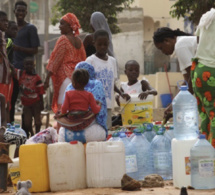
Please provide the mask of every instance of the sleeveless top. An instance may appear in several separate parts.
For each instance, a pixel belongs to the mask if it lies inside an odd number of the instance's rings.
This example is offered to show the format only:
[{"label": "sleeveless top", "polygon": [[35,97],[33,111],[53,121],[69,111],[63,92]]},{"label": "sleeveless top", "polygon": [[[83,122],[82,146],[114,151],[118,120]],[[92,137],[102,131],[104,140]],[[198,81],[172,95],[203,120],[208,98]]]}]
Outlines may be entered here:
[{"label": "sleeveless top", "polygon": [[142,87],[141,81],[137,81],[136,83],[130,86],[129,87],[128,82],[121,82],[121,88],[123,89],[124,93],[131,94],[139,94],[143,92]]}]

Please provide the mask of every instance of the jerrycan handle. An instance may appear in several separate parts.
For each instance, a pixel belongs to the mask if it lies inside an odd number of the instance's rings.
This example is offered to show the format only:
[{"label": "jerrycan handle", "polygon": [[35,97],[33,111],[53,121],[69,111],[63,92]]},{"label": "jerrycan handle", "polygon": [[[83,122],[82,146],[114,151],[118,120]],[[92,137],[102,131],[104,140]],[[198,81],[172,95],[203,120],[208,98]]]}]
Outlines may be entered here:
[{"label": "jerrycan handle", "polygon": [[181,87],[183,85],[181,84],[180,86],[180,83],[184,83],[185,81],[186,85],[188,91],[189,88],[188,83],[186,80],[180,80],[176,82],[178,83],[177,84],[179,91]]}]

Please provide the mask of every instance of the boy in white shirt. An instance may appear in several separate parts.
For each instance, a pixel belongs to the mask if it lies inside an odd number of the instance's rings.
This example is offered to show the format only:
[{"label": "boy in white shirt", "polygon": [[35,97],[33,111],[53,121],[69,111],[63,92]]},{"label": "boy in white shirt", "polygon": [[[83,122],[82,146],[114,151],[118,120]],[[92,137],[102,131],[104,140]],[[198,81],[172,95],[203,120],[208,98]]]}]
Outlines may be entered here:
[{"label": "boy in white shirt", "polygon": [[116,87],[115,82],[117,79],[117,66],[116,59],[108,55],[107,53],[109,42],[109,36],[107,31],[100,29],[101,30],[97,30],[94,34],[94,40],[96,51],[96,53],[88,57],[86,60],[89,63],[94,67],[96,74],[96,78],[102,82],[104,89],[106,98],[107,106],[107,114],[108,112],[107,125],[108,129],[110,129],[112,125],[110,124],[112,123],[111,119],[112,113],[112,109],[114,106],[114,91],[118,93],[122,96],[120,90]]}]

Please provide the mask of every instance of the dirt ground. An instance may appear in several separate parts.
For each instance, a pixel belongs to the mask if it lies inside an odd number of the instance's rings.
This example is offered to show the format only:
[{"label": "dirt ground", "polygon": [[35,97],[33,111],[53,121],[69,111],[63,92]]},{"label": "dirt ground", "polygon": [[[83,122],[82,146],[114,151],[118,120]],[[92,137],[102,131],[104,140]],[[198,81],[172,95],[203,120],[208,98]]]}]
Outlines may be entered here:
[{"label": "dirt ground", "polygon": [[[170,184],[172,182],[166,182],[166,185],[162,188],[143,188],[139,191],[124,191],[119,188],[91,188],[76,190],[71,191],[55,192],[34,193],[31,194],[35,195],[70,195],[68,194],[77,195],[125,195],[129,194],[136,195],[180,195],[180,190],[175,188]],[[215,195],[215,190],[188,190],[188,195]],[[1,194],[3,195],[15,195],[15,192],[12,187],[8,187],[8,191],[4,193]]]}]

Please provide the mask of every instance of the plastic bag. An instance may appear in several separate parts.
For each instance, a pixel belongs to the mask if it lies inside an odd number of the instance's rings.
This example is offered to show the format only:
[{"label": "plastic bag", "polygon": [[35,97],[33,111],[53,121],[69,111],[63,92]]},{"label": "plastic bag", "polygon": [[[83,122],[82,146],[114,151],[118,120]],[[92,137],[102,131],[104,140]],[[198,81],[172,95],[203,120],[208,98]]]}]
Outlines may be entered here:
[{"label": "plastic bag", "polygon": [[57,130],[52,127],[48,127],[47,129],[43,130],[31,137],[26,141],[26,144],[30,144],[41,143],[49,144],[54,143],[58,141]]}]

